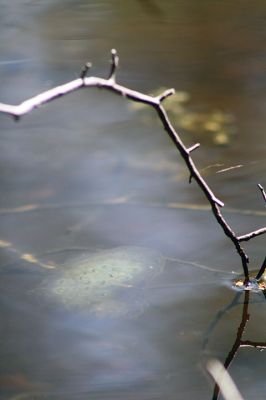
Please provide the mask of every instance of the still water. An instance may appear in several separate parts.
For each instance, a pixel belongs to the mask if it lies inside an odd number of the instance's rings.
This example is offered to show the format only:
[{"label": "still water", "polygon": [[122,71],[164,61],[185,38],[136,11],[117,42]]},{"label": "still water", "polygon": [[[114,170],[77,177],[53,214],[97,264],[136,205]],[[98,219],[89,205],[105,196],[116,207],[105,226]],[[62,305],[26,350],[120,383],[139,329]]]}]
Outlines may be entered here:
[{"label": "still water", "polygon": [[[243,296],[226,311],[236,294],[230,283],[241,270],[240,259],[206,207],[206,202],[195,183],[188,184],[188,174],[181,160],[150,109],[134,107],[127,101],[107,92],[89,89],[64,97],[33,112],[17,123],[4,115],[0,116],[0,185],[0,272],[1,276],[0,375],[0,399],[141,399],[211,399],[214,385],[206,372],[205,363],[210,357],[224,361],[235,340],[242,313]],[[107,77],[111,48],[116,48],[120,54],[119,83],[146,93],[155,92],[164,87],[176,87],[182,102],[169,107],[169,114],[175,126],[181,129],[184,142],[189,146],[199,141],[202,145],[193,156],[203,175],[219,198],[226,203],[224,215],[235,231],[243,234],[265,225],[265,209],[257,183],[265,185],[266,30],[265,26],[266,8],[262,1],[244,2],[135,0],[131,1],[1,1],[0,58],[1,102],[15,104],[38,93],[78,77],[83,63],[93,62],[92,75]],[[265,397],[265,353],[250,347],[240,349],[230,368],[230,372],[245,399]],[[260,342],[265,340],[265,303],[262,294],[250,293],[249,319],[244,339]],[[262,236],[245,245],[251,259],[251,268],[258,269],[265,256],[265,238]],[[75,297],[73,280],[79,267],[86,278]],[[71,296],[50,295],[69,284]],[[108,270],[103,279],[99,281],[99,272]],[[216,130],[217,119],[225,121]],[[84,265],[92,270],[89,279]],[[216,140],[217,133],[226,140]]]}]

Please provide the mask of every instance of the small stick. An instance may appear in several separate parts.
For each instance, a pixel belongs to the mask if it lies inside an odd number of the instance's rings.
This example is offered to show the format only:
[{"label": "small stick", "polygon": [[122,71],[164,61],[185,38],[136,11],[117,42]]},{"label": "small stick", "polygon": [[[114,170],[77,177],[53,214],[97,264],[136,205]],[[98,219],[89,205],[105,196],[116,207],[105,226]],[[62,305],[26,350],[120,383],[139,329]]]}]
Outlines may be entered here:
[{"label": "small stick", "polygon": [[257,230],[241,236],[238,236],[237,238],[239,242],[246,241],[250,240],[251,239],[261,235],[265,233],[266,233],[266,227],[264,227],[262,228]]},{"label": "small stick", "polygon": [[169,89],[163,92],[161,95],[157,96],[157,98],[160,103],[162,102],[168,97],[175,94],[175,90],[176,89],[173,88]]},{"label": "small stick", "polygon": [[266,267],[266,256],[264,260],[264,261],[256,277],[256,280],[259,280],[261,278],[265,271]]},{"label": "small stick", "polygon": [[192,147],[187,148],[187,151],[190,153],[194,151],[196,149],[200,147],[200,143],[197,143],[191,146]]},{"label": "small stick", "polygon": [[80,77],[82,80],[86,77],[89,70],[92,66],[93,65],[89,62],[87,62],[83,67],[81,70]]},{"label": "small stick", "polygon": [[119,62],[119,58],[115,49],[112,49],[111,52],[111,67],[108,80],[113,81],[111,82],[115,83],[116,73],[116,71],[118,67]]},{"label": "small stick", "polygon": [[261,184],[257,184],[257,185],[261,192],[264,200],[266,203],[266,194],[264,189],[262,185]]}]

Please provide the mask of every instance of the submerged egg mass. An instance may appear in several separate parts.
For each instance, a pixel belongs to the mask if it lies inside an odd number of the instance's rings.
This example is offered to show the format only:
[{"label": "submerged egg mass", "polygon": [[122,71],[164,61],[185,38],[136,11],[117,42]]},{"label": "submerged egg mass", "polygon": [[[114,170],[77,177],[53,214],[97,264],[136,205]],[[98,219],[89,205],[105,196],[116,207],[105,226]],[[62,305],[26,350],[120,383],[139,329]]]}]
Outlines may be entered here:
[{"label": "submerged egg mass", "polygon": [[[98,313],[119,312],[127,306],[125,295],[135,283],[142,282],[161,272],[165,263],[165,258],[158,252],[152,249],[132,246],[133,247],[120,247],[93,253],[84,253],[74,259],[69,263],[67,263],[60,277],[49,284],[49,293],[55,296],[68,307],[75,307]],[[120,296],[122,291],[123,300],[121,305],[121,298],[117,294],[120,290]]]}]

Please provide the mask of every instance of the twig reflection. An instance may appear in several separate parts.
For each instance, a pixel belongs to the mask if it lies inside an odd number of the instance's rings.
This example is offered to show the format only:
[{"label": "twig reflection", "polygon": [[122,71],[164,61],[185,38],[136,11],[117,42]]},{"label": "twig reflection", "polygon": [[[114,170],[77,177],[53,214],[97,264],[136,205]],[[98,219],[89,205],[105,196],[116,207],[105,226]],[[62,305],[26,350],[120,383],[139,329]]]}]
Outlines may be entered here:
[{"label": "twig reflection", "polygon": [[[266,342],[260,342],[247,340],[243,340],[242,338],[244,334],[247,324],[250,318],[249,310],[250,292],[249,290],[244,290],[244,299],[242,313],[241,321],[239,326],[237,330],[236,338],[225,360],[224,364],[224,368],[227,370],[235,357],[239,349],[244,347],[252,347],[256,349],[262,350],[266,349]],[[217,400],[219,396],[220,392],[220,386],[216,383],[214,388],[212,400]],[[242,293],[238,293],[230,304],[230,308],[237,303],[239,298]],[[263,291],[264,296],[266,297],[265,291]],[[216,320],[217,322],[217,317]]]}]

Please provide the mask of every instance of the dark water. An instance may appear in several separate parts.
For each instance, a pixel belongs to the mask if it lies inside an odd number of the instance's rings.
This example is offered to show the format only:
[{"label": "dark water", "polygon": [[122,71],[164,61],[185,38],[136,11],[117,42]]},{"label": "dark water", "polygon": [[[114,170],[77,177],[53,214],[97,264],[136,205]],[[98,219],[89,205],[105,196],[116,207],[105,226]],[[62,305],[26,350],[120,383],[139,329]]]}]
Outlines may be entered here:
[{"label": "dark water", "polygon": [[[217,358],[223,362],[234,341],[241,318],[243,298],[214,323],[216,314],[233,300],[235,293],[230,286],[233,271],[241,272],[240,260],[208,210],[201,209],[206,203],[196,184],[188,185],[188,175],[180,158],[151,113],[134,110],[125,100],[103,91],[87,90],[67,96],[26,116],[18,123],[3,115],[0,119],[0,184],[0,239],[12,245],[1,249],[1,321],[0,330],[1,350],[0,375],[1,399],[147,399],[212,398],[213,383],[206,374],[205,363],[208,358]],[[54,86],[76,78],[85,61],[93,61],[92,75],[107,76],[111,48],[116,48],[120,54],[119,83],[147,93],[162,87],[174,87],[191,95],[188,110],[199,113],[222,112],[232,115],[235,133],[229,139],[228,146],[216,146],[210,135],[201,137],[193,130],[182,135],[186,144],[202,141],[202,147],[195,153],[195,161],[216,193],[226,204],[225,216],[234,230],[242,234],[265,225],[265,208],[256,184],[266,185],[265,179],[266,31],[265,26],[266,8],[262,1],[244,2],[138,0],[129,2],[115,1],[1,1],[1,25],[0,59],[1,101],[14,104]],[[66,259],[72,248],[109,249],[119,246],[141,246],[157,249],[166,259],[165,270],[151,281],[144,280],[123,295],[124,303],[137,301],[139,312],[126,316],[100,316],[68,310],[59,302],[49,301],[41,287],[54,273],[38,265],[17,261],[23,253],[34,255],[44,263],[58,261],[58,253]],[[245,398],[263,399],[266,388],[264,375],[265,353],[251,348],[241,348],[229,370]],[[245,334],[247,340],[265,341],[265,303],[261,294],[250,294],[250,318]],[[255,270],[265,258],[265,237],[260,237],[245,245]],[[185,263],[190,260],[223,272],[215,272]],[[219,170],[238,165],[242,166],[222,174]]]}]

